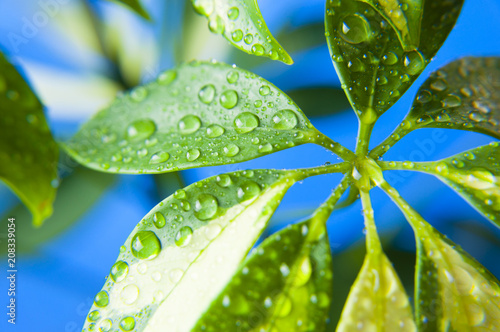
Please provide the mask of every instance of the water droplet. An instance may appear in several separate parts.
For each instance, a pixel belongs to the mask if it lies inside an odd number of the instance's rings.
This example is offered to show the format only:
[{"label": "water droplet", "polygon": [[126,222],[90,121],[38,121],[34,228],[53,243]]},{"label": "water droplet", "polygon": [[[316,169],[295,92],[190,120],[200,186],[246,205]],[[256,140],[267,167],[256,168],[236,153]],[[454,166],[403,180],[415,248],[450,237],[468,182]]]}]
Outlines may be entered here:
[{"label": "water droplet", "polygon": [[130,284],[126,286],[125,286],[120,293],[120,297],[121,299],[124,303],[129,305],[133,303],[138,299],[139,295],[139,288],[134,284]]},{"label": "water droplet", "polygon": [[133,141],[143,140],[149,138],[156,130],[156,125],[152,120],[148,119],[140,119],[142,120],[137,120],[127,127],[127,138]]},{"label": "water droplet", "polygon": [[221,94],[220,98],[220,102],[223,107],[227,109],[231,109],[235,107],[237,105],[238,101],[238,95],[236,91],[234,90],[226,90]]},{"label": "water droplet", "polygon": [[262,85],[264,86],[261,86],[259,90],[259,94],[262,96],[265,96],[269,94],[270,92],[270,87],[266,85]]},{"label": "water droplet", "polygon": [[260,56],[264,54],[264,50],[265,51],[263,46],[259,44],[254,44],[251,49],[252,53],[258,56]]},{"label": "water droplet", "polygon": [[449,94],[441,102],[443,107],[457,107],[461,105],[462,103],[461,98],[458,96],[453,94]]},{"label": "water droplet", "polygon": [[93,311],[89,313],[88,317],[89,321],[96,321],[100,318],[100,314],[99,310],[93,310]]},{"label": "water droplet", "polygon": [[182,135],[186,135],[191,134],[197,131],[201,126],[201,121],[199,117],[194,115],[188,115],[186,116],[185,116],[179,121],[178,126],[179,130]]},{"label": "water droplet", "polygon": [[147,94],[147,90],[143,87],[138,87],[134,89],[133,89],[130,95],[133,101],[137,102],[141,102],[142,101],[146,98]]},{"label": "water droplet", "polygon": [[432,95],[430,91],[426,90],[421,90],[417,97],[417,101],[423,104],[426,103],[430,102],[432,99]]},{"label": "water droplet", "polygon": [[445,91],[443,90],[447,89],[447,85],[445,81],[441,79],[438,79],[434,81],[430,84],[431,89],[435,90],[436,91]]},{"label": "water droplet", "polygon": [[183,247],[188,245],[192,237],[193,232],[192,228],[188,226],[185,226],[180,229],[176,235],[175,240],[176,245],[180,247]]},{"label": "water droplet", "polygon": [[102,321],[100,325],[100,331],[104,332],[108,332],[111,328],[112,327],[112,323],[110,319],[106,319]]},{"label": "water droplet", "polygon": [[193,0],[193,5],[196,11],[200,14],[206,16],[210,16],[211,14],[214,10],[214,0]]},{"label": "water droplet", "polygon": [[226,174],[222,174],[222,175],[217,176],[216,180],[218,185],[224,188],[225,188],[231,185],[232,184],[232,180],[230,176]]},{"label": "water droplet", "polygon": [[425,63],[424,59],[422,55],[419,51],[412,51],[408,53],[407,53],[405,57],[404,58],[404,65],[406,68],[406,72],[410,75],[416,75],[420,73],[425,67]]},{"label": "water droplet", "polygon": [[134,329],[135,325],[135,319],[131,316],[130,316],[123,318],[120,322],[120,328],[124,331],[130,331]]},{"label": "water droplet", "polygon": [[110,272],[110,276],[114,282],[119,282],[123,280],[124,280],[128,273],[129,269],[129,267],[127,263],[123,261],[119,260],[112,267]]},{"label": "water droplet", "polygon": [[195,211],[195,215],[198,219],[203,221],[212,219],[216,215],[218,208],[218,204],[217,199],[213,196],[209,194],[201,194],[196,200],[194,209]]},{"label": "water droplet", "polygon": [[214,124],[207,127],[207,128],[206,134],[207,132],[207,137],[212,138],[220,137],[224,132],[225,130],[221,126]]},{"label": "water droplet", "polygon": [[281,110],[277,112],[274,114],[272,119],[274,123],[273,128],[280,130],[288,130],[292,129],[296,127],[298,122],[298,119],[296,115],[292,110],[286,109],[285,110]]},{"label": "water droplet", "polygon": [[229,296],[225,295],[223,298],[222,303],[223,307],[227,308],[227,306],[228,308],[231,302]]},{"label": "water droplet", "polygon": [[191,204],[187,201],[181,201],[180,204],[182,209],[187,212],[188,211],[191,209]]},{"label": "water droplet", "polygon": [[479,100],[477,100],[472,102],[472,105],[475,109],[484,114],[489,114],[491,111],[491,107],[487,102]]},{"label": "water droplet", "polygon": [[244,112],[242,113],[241,113],[235,118],[234,123],[235,129],[237,133],[242,134],[250,132],[257,128],[259,124],[259,118],[255,115],[249,112]]},{"label": "water droplet", "polygon": [[229,144],[223,148],[223,152],[225,156],[230,157],[232,157],[238,154],[240,150],[238,146],[232,143]]},{"label": "water droplet", "polygon": [[233,41],[236,42],[238,42],[242,40],[243,38],[243,32],[240,30],[238,29],[234,31],[231,36]]},{"label": "water droplet", "polygon": [[228,10],[227,15],[230,20],[236,20],[239,16],[239,9],[237,7],[233,7]]},{"label": "water droplet", "polygon": [[161,212],[156,212],[153,216],[153,222],[155,226],[159,229],[164,227],[166,223],[166,222],[165,218]]},{"label": "water droplet", "polygon": [[353,44],[357,44],[368,41],[371,33],[369,24],[365,17],[360,15],[355,14],[346,16],[340,26],[338,31],[342,39],[347,42]]},{"label": "water droplet", "polygon": [[249,45],[251,44],[253,40],[253,36],[250,34],[246,34],[244,37],[244,42]]},{"label": "water droplet", "polygon": [[261,190],[260,186],[255,182],[253,181],[245,181],[238,189],[237,194],[239,202],[242,202],[250,199],[260,194]]},{"label": "water droplet", "polygon": [[487,120],[487,118],[481,113],[477,112],[473,112],[469,114],[469,119],[474,121],[477,122],[482,122]]},{"label": "water droplet", "polygon": [[157,164],[162,163],[167,161],[170,157],[169,153],[161,151],[162,152],[158,152],[152,155],[149,162],[151,164]]},{"label": "water droplet", "polygon": [[167,85],[174,81],[177,76],[177,75],[176,71],[172,70],[168,70],[160,74],[157,80],[158,84],[163,85]]},{"label": "water droplet", "polygon": [[141,158],[146,156],[148,154],[148,150],[145,148],[141,148],[143,149],[139,149],[137,152],[138,157],[142,157]]},{"label": "water droplet", "polygon": [[270,308],[272,305],[272,299],[270,297],[266,297],[264,301],[264,304],[265,308]]},{"label": "water droplet", "polygon": [[213,33],[220,34],[224,33],[225,27],[224,21],[223,20],[220,16],[216,15],[216,16],[210,18],[209,23],[209,28]]},{"label": "water droplet", "polygon": [[186,159],[189,161],[194,161],[199,158],[200,154],[200,150],[195,148],[194,149],[190,149],[186,154]]},{"label": "water droplet", "polygon": [[228,83],[233,84],[237,82],[239,78],[239,73],[237,72],[238,71],[233,70],[229,71],[226,77]]},{"label": "water droplet", "polygon": [[389,52],[382,57],[382,62],[387,65],[393,65],[397,63],[398,61],[398,56],[393,52]]},{"label": "water droplet", "polygon": [[200,101],[206,104],[208,104],[212,102],[215,96],[215,89],[214,85],[210,84],[203,86],[200,90],[198,94]]},{"label": "water droplet", "polygon": [[132,254],[136,257],[140,259],[154,259],[159,253],[161,249],[161,245],[160,241],[154,232],[150,231],[138,231],[134,236],[131,241],[131,248]]},{"label": "water droplet", "polygon": [[106,307],[109,303],[109,297],[107,292],[103,290],[102,289],[95,297],[94,302],[97,307]]},{"label": "water droplet", "polygon": [[186,198],[186,192],[184,190],[180,189],[178,190],[174,193],[174,197],[177,199],[182,199]]}]

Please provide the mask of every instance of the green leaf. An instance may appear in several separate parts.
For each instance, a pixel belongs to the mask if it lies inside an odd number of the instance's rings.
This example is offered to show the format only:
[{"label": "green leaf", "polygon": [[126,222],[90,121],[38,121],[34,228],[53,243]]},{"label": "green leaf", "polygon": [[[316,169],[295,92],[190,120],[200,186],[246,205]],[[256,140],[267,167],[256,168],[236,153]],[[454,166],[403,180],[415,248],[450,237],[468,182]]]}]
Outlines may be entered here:
[{"label": "green leaf", "polygon": [[209,21],[209,29],[214,33],[223,35],[232,45],[245,52],[259,56],[263,56],[289,64],[293,63],[292,59],[271,34],[267,27],[261,14],[256,0],[191,0],[196,11],[200,14],[207,17]]},{"label": "green leaf", "polygon": [[[358,116],[366,122],[371,123],[396,102],[415,80],[439,49],[454,25],[464,0],[459,0],[426,2],[422,14],[418,1],[399,1],[404,9],[404,3],[409,6],[405,13],[406,21],[396,19],[396,11],[388,24],[388,9],[395,7],[396,0],[386,1],[365,0],[365,2],[332,0],[326,4],[326,35],[334,65],[350,101]],[[420,30],[418,30],[420,16],[422,20]],[[399,36],[404,40],[402,46]],[[404,32],[408,27],[408,35]],[[420,32],[420,40],[416,39]]]},{"label": "green leaf", "polygon": [[143,7],[141,4],[140,0],[115,0],[113,1],[121,3],[128,7],[134,11],[139,15],[145,19],[149,21],[151,21],[151,19],[148,13]]},{"label": "green leaf", "polygon": [[413,130],[419,128],[444,128],[459,129],[477,132],[500,138],[500,79],[500,57],[466,57],[452,62],[433,73],[429,77],[420,88],[411,110],[406,119],[410,124],[407,130]]},{"label": "green leaf", "polygon": [[[65,231],[79,221],[81,216],[85,214],[114,182],[117,176],[93,171],[82,167],[76,170],[71,174],[65,178],[58,190],[58,194],[54,202],[54,214],[46,220],[42,227],[36,228],[26,223],[20,223],[16,224],[16,233],[17,237],[16,248],[17,252],[22,253],[33,253],[42,245]],[[28,213],[26,209],[19,205],[7,213],[2,220],[6,220],[10,217],[14,217],[18,220],[24,220],[28,218]],[[8,231],[6,225],[2,225],[2,230]]]},{"label": "green leaf", "polygon": [[381,249],[367,252],[362,268],[352,287],[345,305],[338,325],[336,331],[338,332],[349,331],[416,331],[411,308],[407,295],[391,263]]},{"label": "green leaf", "polygon": [[421,220],[419,229],[417,233],[417,262],[415,300],[417,323],[419,330],[424,332],[457,331],[495,331],[500,330],[500,286],[498,280],[474,259],[455,244],[425,222]]},{"label": "green leaf", "polygon": [[312,219],[288,227],[268,238],[259,246],[253,250],[231,281],[213,302],[192,331],[323,331],[328,313],[332,288],[331,254],[325,227],[314,230]]},{"label": "green leaf", "polygon": [[67,143],[66,148],[71,156],[84,165],[102,171],[120,173],[159,173],[196,167],[219,165],[241,162],[304,143],[320,143],[326,138],[318,132],[292,100],[270,83],[250,72],[221,63],[193,62],[161,74],[157,81],[135,89],[130,93],[117,98],[112,105],[101,111],[82,127],[78,133]]},{"label": "green leaf", "polygon": [[45,219],[52,214],[52,204],[56,195],[57,167],[59,149],[51,134],[45,118],[42,105],[26,82],[13,65],[0,53],[0,111],[2,115],[0,122],[0,177],[14,192],[30,210],[33,216],[33,224],[37,226],[41,225]]},{"label": "green leaf", "polygon": [[326,87],[317,87],[315,88],[309,88],[287,91],[287,95],[301,108],[306,115],[310,117],[315,116],[323,116],[335,114],[350,109],[351,107],[344,93],[340,88]]},{"label": "green leaf", "polygon": [[215,176],[193,184],[167,198],[149,212],[133,231],[122,247],[117,261],[111,269],[110,276],[97,296],[85,323],[84,332],[96,328],[117,330],[129,328],[147,332],[163,330],[166,325],[172,331],[189,331],[237,271],[238,266],[261,233],[288,188],[295,182],[307,176],[302,172],[296,171],[249,170]]}]

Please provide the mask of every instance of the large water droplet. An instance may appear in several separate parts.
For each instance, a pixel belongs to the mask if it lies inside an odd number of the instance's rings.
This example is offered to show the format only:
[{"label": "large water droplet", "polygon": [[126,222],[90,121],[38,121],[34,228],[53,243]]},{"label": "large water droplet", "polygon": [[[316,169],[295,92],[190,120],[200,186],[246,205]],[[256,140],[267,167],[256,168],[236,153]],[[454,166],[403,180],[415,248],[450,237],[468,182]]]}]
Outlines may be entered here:
[{"label": "large water droplet", "polygon": [[232,157],[238,154],[240,150],[238,146],[232,143],[230,143],[223,148],[223,152],[225,156],[230,157]]},{"label": "large water droplet", "polygon": [[182,135],[186,135],[191,134],[197,131],[201,126],[201,121],[199,117],[194,115],[188,115],[186,116],[185,116],[179,121],[178,126],[179,130]]},{"label": "large water droplet", "polygon": [[126,286],[125,286],[120,293],[120,297],[121,299],[124,303],[129,305],[133,303],[138,299],[139,293],[139,288],[134,284],[130,284]]},{"label": "large water droplet", "polygon": [[218,208],[218,204],[217,199],[213,196],[209,194],[201,194],[196,200],[194,208],[195,212],[195,216],[200,220],[207,220],[212,219],[216,215]]},{"label": "large water droplet", "polygon": [[215,89],[214,85],[210,84],[203,86],[200,90],[198,94],[200,101],[206,104],[208,104],[212,102],[215,96]]},{"label": "large water droplet", "polygon": [[269,94],[270,92],[270,87],[266,85],[262,85],[264,86],[261,86],[259,90],[259,94],[262,96],[265,96]]},{"label": "large water droplet", "polygon": [[237,7],[233,7],[228,10],[227,15],[230,20],[236,20],[239,16],[239,9]]},{"label": "large water droplet", "polygon": [[200,154],[201,154],[199,149],[193,148],[195,149],[190,149],[186,154],[186,159],[189,161],[194,161],[199,158]]},{"label": "large water droplet", "polygon": [[193,232],[192,228],[188,226],[185,226],[180,229],[176,235],[175,240],[176,245],[181,247],[186,246],[188,245],[192,237]]},{"label": "large water droplet", "polygon": [[137,120],[128,126],[127,131],[127,138],[133,141],[143,140],[149,138],[156,130],[156,125],[152,120],[148,119],[140,119],[142,120]]},{"label": "large water droplet", "polygon": [[461,99],[459,96],[452,94],[448,94],[442,101],[442,106],[445,107],[457,107],[461,105],[462,103]]},{"label": "large water droplet", "polygon": [[354,44],[358,44],[365,41],[369,40],[371,32],[369,23],[364,16],[356,14],[346,16],[340,24],[338,31],[342,39],[349,43]]},{"label": "large water droplet", "polygon": [[158,152],[152,155],[149,162],[151,164],[157,164],[162,163],[167,161],[170,157],[169,153],[161,151],[162,152]]},{"label": "large water droplet", "polygon": [[166,222],[164,215],[160,212],[156,212],[153,216],[153,221],[154,225],[158,228],[162,228],[165,226]]},{"label": "large water droplet", "polygon": [[226,90],[221,94],[220,98],[220,102],[223,107],[227,109],[231,109],[235,107],[237,105],[238,101],[238,95],[236,91],[234,90]]},{"label": "large water droplet", "polygon": [[258,56],[259,56],[263,55],[265,50],[263,46],[260,44],[254,44],[251,49],[252,53]]},{"label": "large water droplet", "polygon": [[388,65],[392,65],[396,64],[398,60],[398,56],[394,53],[393,52],[389,52],[382,57],[382,61],[383,63]]},{"label": "large water droplet", "polygon": [[237,71],[233,70],[232,70],[230,71],[229,71],[226,77],[228,82],[228,83],[233,84],[237,82],[239,78],[239,73]]},{"label": "large water droplet", "polygon": [[407,53],[405,57],[404,58],[404,65],[406,68],[406,72],[410,75],[416,75],[420,73],[425,67],[425,63],[424,59],[422,55],[419,51],[413,51],[408,53]]},{"label": "large water droplet", "polygon": [[241,113],[235,118],[234,123],[235,129],[237,133],[242,134],[250,132],[257,128],[259,124],[259,118],[255,115],[249,112],[244,112],[242,113]]},{"label": "large water droplet", "polygon": [[131,316],[130,316],[123,318],[120,322],[120,328],[124,331],[131,331],[134,329],[135,325],[135,319]]},{"label": "large water droplet", "polygon": [[131,248],[132,254],[136,257],[140,259],[152,259],[156,257],[159,253],[161,249],[161,245],[160,241],[154,232],[150,231],[138,231],[134,236],[131,241]]},{"label": "large water droplet", "polygon": [[218,125],[214,124],[207,127],[207,128],[206,134],[207,132],[207,137],[212,138],[220,137],[224,132],[225,131],[223,127],[222,127]]},{"label": "large water droplet", "polygon": [[102,289],[95,297],[94,302],[97,307],[106,307],[109,303],[109,297],[107,292],[103,290]]},{"label": "large water droplet", "polygon": [[103,332],[107,332],[111,329],[112,325],[112,321],[110,319],[106,319],[102,321],[100,325],[100,331]]},{"label": "large water droplet", "polygon": [[124,280],[127,275],[129,270],[129,265],[125,262],[120,260],[115,263],[112,267],[110,273],[110,275],[113,281],[118,282]]},{"label": "large water droplet", "polygon": [[222,174],[222,175],[217,176],[216,180],[218,185],[224,188],[225,188],[231,185],[232,184],[232,180],[230,176],[226,174]]},{"label": "large water droplet", "polygon": [[237,192],[238,200],[241,202],[248,200],[260,194],[261,190],[260,186],[255,182],[253,181],[246,181],[239,187]]},{"label": "large water droplet", "polygon": [[281,130],[289,130],[294,128],[297,126],[298,120],[296,115],[292,110],[286,109],[285,110],[281,110],[277,112],[274,114],[272,119],[274,123],[273,127],[276,129]]},{"label": "large water droplet", "polygon": [[232,36],[231,34],[232,39],[234,42],[238,42],[242,40],[243,38],[243,32],[241,30],[237,29],[238,30],[233,31]]}]

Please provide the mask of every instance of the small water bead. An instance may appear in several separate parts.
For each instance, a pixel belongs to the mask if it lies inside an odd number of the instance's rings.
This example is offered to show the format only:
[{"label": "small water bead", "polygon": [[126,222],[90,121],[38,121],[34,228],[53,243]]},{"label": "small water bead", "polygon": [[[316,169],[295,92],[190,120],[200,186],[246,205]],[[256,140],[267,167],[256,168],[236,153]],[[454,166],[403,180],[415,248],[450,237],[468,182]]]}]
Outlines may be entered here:
[{"label": "small water bead", "polygon": [[430,84],[431,89],[432,89],[436,91],[443,91],[447,89],[447,85],[445,81],[441,79],[438,79],[434,81]]},{"label": "small water bead", "polygon": [[213,12],[215,7],[214,0],[193,0],[193,5],[196,11],[200,14],[206,16],[210,16],[212,12]]},{"label": "small water bead", "polygon": [[249,45],[253,42],[253,38],[252,34],[246,34],[244,37],[244,42]]},{"label": "small water bead", "polygon": [[472,102],[472,105],[475,109],[484,114],[489,114],[491,111],[491,107],[488,103],[484,101],[477,100]]},{"label": "small water bead", "polygon": [[131,99],[136,102],[140,102],[144,100],[146,98],[147,94],[147,90],[143,87],[138,87],[134,89],[133,89],[131,93],[130,94]]},{"label": "small water bead", "polygon": [[131,123],[127,128],[127,138],[133,141],[143,140],[149,138],[156,130],[156,124],[152,120],[148,119],[140,119],[142,120],[137,120]]},{"label": "small water bead", "polygon": [[225,156],[230,157],[236,156],[239,153],[240,149],[238,146],[232,143],[229,144],[223,148],[223,152]]},{"label": "small water bead", "polygon": [[123,302],[128,305],[132,304],[138,299],[139,295],[139,288],[134,284],[129,284],[122,289],[120,293],[120,297]]},{"label": "small water bead", "polygon": [[399,60],[397,55],[393,52],[389,52],[382,57],[382,62],[387,65],[393,65],[397,63],[398,61]]},{"label": "small water bead", "polygon": [[270,92],[270,87],[266,85],[262,85],[264,86],[261,86],[259,90],[259,94],[262,96],[267,96]]},{"label": "small water bead", "polygon": [[239,202],[242,202],[250,199],[260,194],[261,190],[260,186],[255,182],[253,181],[245,181],[238,189],[237,194]]},{"label": "small water bead", "polygon": [[200,154],[201,154],[199,149],[193,148],[195,149],[190,149],[186,154],[186,159],[191,162],[194,161],[199,158]]},{"label": "small water bead", "polygon": [[469,119],[476,122],[482,122],[487,120],[487,118],[481,113],[477,112],[473,112],[469,114]]},{"label": "small water bead", "polygon": [[143,149],[139,149],[137,152],[138,157],[144,157],[148,154],[148,150],[145,148],[141,148]]},{"label": "small water bead", "polygon": [[228,187],[232,184],[232,180],[230,176],[226,174],[222,174],[222,175],[217,176],[216,180],[218,185],[224,188]]},{"label": "small water bead", "polygon": [[99,310],[93,310],[93,311],[89,313],[88,318],[89,321],[96,321],[100,318],[100,314]]},{"label": "small water bead", "polygon": [[199,117],[194,115],[188,115],[186,116],[185,116],[179,121],[178,126],[179,130],[182,135],[186,135],[191,134],[197,131],[201,126],[201,121]]},{"label": "small water bead", "polygon": [[158,152],[152,155],[149,162],[151,164],[157,164],[165,162],[170,158],[170,154],[166,152],[160,151],[162,152]]},{"label": "small water bead", "polygon": [[111,329],[112,325],[112,321],[109,319],[104,319],[100,324],[100,331],[104,332],[108,332]]},{"label": "small water bead", "polygon": [[94,302],[97,307],[106,307],[109,303],[109,296],[107,292],[103,290],[102,289],[95,297]]},{"label": "small water bead", "polygon": [[201,88],[198,94],[200,101],[206,104],[208,104],[212,102],[215,96],[215,89],[214,85],[210,84],[207,84]]},{"label": "small water bead", "polygon": [[242,134],[247,133],[252,131],[259,126],[259,118],[255,115],[252,113],[248,112],[245,112],[241,113],[235,118],[234,123],[235,129],[237,133]]},{"label": "small water bead", "polygon": [[442,106],[445,107],[456,107],[461,106],[462,102],[460,97],[456,95],[452,94],[448,94],[441,102]]},{"label": "small water bead", "polygon": [[268,153],[272,151],[273,150],[273,146],[269,143],[265,143],[265,144],[259,146],[258,149],[259,153]]},{"label": "small water bead", "polygon": [[288,130],[292,129],[296,127],[298,123],[298,119],[296,115],[292,110],[286,109],[285,110],[281,110],[277,112],[274,114],[272,119],[274,123],[273,128],[280,130]]},{"label": "small water bead", "polygon": [[177,199],[185,199],[186,197],[187,196],[185,191],[181,189],[180,189],[176,191],[175,190],[174,197]]},{"label": "small water bead", "polygon": [[243,38],[243,32],[240,30],[238,29],[234,31],[231,36],[233,41],[236,42],[240,42]]},{"label": "small water bead", "polygon": [[160,241],[154,232],[150,231],[138,231],[134,236],[131,241],[131,249],[132,253],[136,258],[143,259],[154,259],[159,253],[161,249],[161,245]]},{"label": "small water bead", "polygon": [[236,20],[239,16],[239,9],[237,7],[233,7],[228,10],[227,15],[230,20]]},{"label": "small water bead", "polygon": [[263,46],[259,44],[254,44],[251,50],[253,54],[260,56],[264,54],[264,50],[265,51]]},{"label": "small water bead", "polygon": [[218,202],[216,198],[212,195],[208,194],[201,194],[197,199],[195,203],[194,209],[195,211],[195,215],[198,219],[203,221],[212,219],[216,215],[218,208]]},{"label": "small water bead", "polygon": [[462,155],[468,160],[472,160],[471,161],[476,159],[476,157],[474,153],[470,152],[466,152]]},{"label": "small water bead", "polygon": [[160,74],[157,80],[158,84],[163,85],[167,85],[174,81],[177,76],[177,72],[173,70],[169,70]]},{"label": "small water bead", "polygon": [[231,109],[235,107],[237,105],[238,101],[238,95],[236,91],[234,90],[226,90],[221,94],[220,98],[220,102],[223,107],[227,109]]},{"label": "small water bead", "polygon": [[175,240],[176,245],[180,247],[183,247],[188,245],[191,240],[193,232],[192,228],[188,226],[185,226],[180,229],[176,235]]},{"label": "small water bead", "polygon": [[191,204],[187,201],[181,201],[180,204],[182,209],[187,212],[188,211],[191,209]]},{"label": "small water bead", "polygon": [[114,282],[119,282],[123,280],[124,280],[127,275],[129,270],[129,265],[125,262],[120,260],[115,263],[112,267],[110,272],[110,276]]},{"label": "small water bead", "polygon": [[214,124],[209,126],[208,126],[206,131],[207,137],[212,138],[216,138],[221,136],[225,132],[224,128],[218,125]]},{"label": "small water bead", "polygon": [[153,222],[155,226],[159,229],[164,227],[166,223],[166,221],[164,215],[160,212],[156,212],[153,216]]},{"label": "small water bead", "polygon": [[226,78],[228,83],[233,84],[237,82],[239,78],[239,73],[237,71],[233,70],[230,70],[226,76]]},{"label": "small water bead", "polygon": [[426,90],[421,90],[417,97],[417,101],[423,104],[426,103],[430,102],[432,99],[432,95],[430,91]]},{"label": "small water bead", "polygon": [[135,327],[135,319],[131,316],[130,316],[123,318],[120,322],[120,328],[124,331],[132,331]]},{"label": "small water bead", "polygon": [[256,100],[254,103],[254,107],[259,108],[261,107],[263,103],[262,102],[261,100]]},{"label": "small water bead", "polygon": [[356,14],[346,16],[340,24],[338,31],[342,39],[347,42],[351,44],[357,44],[368,41],[371,35],[371,31],[369,23],[364,16]]},{"label": "small water bead", "polygon": [[407,53],[404,59],[403,63],[406,68],[406,72],[410,75],[416,75],[420,73],[425,67],[425,61],[422,55],[419,51],[412,51],[408,53]]}]

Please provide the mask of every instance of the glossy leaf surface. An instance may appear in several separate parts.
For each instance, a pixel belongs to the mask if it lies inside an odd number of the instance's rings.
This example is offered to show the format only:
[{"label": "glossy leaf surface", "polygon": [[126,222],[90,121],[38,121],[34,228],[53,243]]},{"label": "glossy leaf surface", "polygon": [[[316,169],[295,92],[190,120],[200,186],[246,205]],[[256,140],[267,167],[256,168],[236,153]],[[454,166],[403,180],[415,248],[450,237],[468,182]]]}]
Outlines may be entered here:
[{"label": "glossy leaf surface", "polygon": [[308,117],[317,116],[326,116],[338,113],[350,109],[351,107],[343,91],[339,88],[327,87],[316,87],[318,88],[296,89],[298,90],[287,91],[287,95],[293,100],[294,100]]},{"label": "glossy leaf surface", "polygon": [[324,328],[329,309],[332,286],[331,256],[328,239],[325,228],[312,230],[311,219],[307,221],[292,225],[268,238],[252,252],[228,285],[220,294],[192,331],[320,331]]},{"label": "glossy leaf surface", "polygon": [[259,56],[263,56],[289,64],[293,63],[292,59],[271,34],[264,21],[256,0],[191,0],[196,11],[202,15],[207,17],[209,21],[209,29],[214,33],[223,35],[232,45],[245,52]]},{"label": "glossy leaf surface", "polygon": [[[438,1],[427,1],[422,12],[418,1],[367,1],[333,0],[327,1],[326,16],[326,35],[334,65],[350,101],[358,115],[370,123],[392,106],[409,87],[422,71],[441,46],[454,25],[464,0]],[[390,16],[388,8],[401,8],[400,12],[393,10]],[[420,32],[417,29],[420,16],[421,18]],[[401,3],[401,7],[395,5]]]},{"label": "glossy leaf surface", "polygon": [[219,63],[193,62],[161,74],[157,81],[135,89],[131,93],[117,98],[113,104],[100,112],[82,127],[80,131],[67,143],[67,149],[73,157],[86,166],[103,171],[125,173],[159,173],[196,167],[227,164],[241,162],[304,143],[314,143],[323,138],[296,105],[293,101],[270,83],[250,72]]},{"label": "glossy leaf surface", "polygon": [[13,65],[0,53],[0,112],[2,113],[0,121],[0,177],[13,191],[31,211],[34,225],[41,225],[44,220],[52,214],[52,206],[55,196],[58,182],[57,175],[57,165],[59,149],[51,134],[45,118],[42,105],[26,82]]},{"label": "glossy leaf surface", "polygon": [[84,331],[90,331],[94,328],[117,330],[132,327],[136,331],[158,331],[168,326],[170,331],[190,331],[211,303],[223,289],[237,270],[238,266],[261,233],[288,188],[296,181],[304,178],[304,173],[296,171],[255,170],[230,173],[206,179],[178,191],[151,210],[137,226],[121,248],[120,253],[101,292],[97,294],[94,304],[87,318]]},{"label": "glossy leaf surface", "polygon": [[119,2],[123,4],[131,9],[142,17],[148,20],[150,20],[151,19],[149,15],[145,9],[143,7],[140,1],[141,0],[116,0],[114,1]]},{"label": "glossy leaf surface", "polygon": [[417,323],[420,331],[430,332],[453,331],[496,331],[500,329],[500,286],[498,280],[476,261],[459,247],[425,222],[421,220],[417,243],[417,266],[415,300]]},{"label": "glossy leaf surface", "polygon": [[466,57],[450,63],[432,74],[420,88],[411,110],[406,119],[412,123],[411,130],[419,128],[444,128],[459,129],[477,132],[500,138],[500,57]]}]

